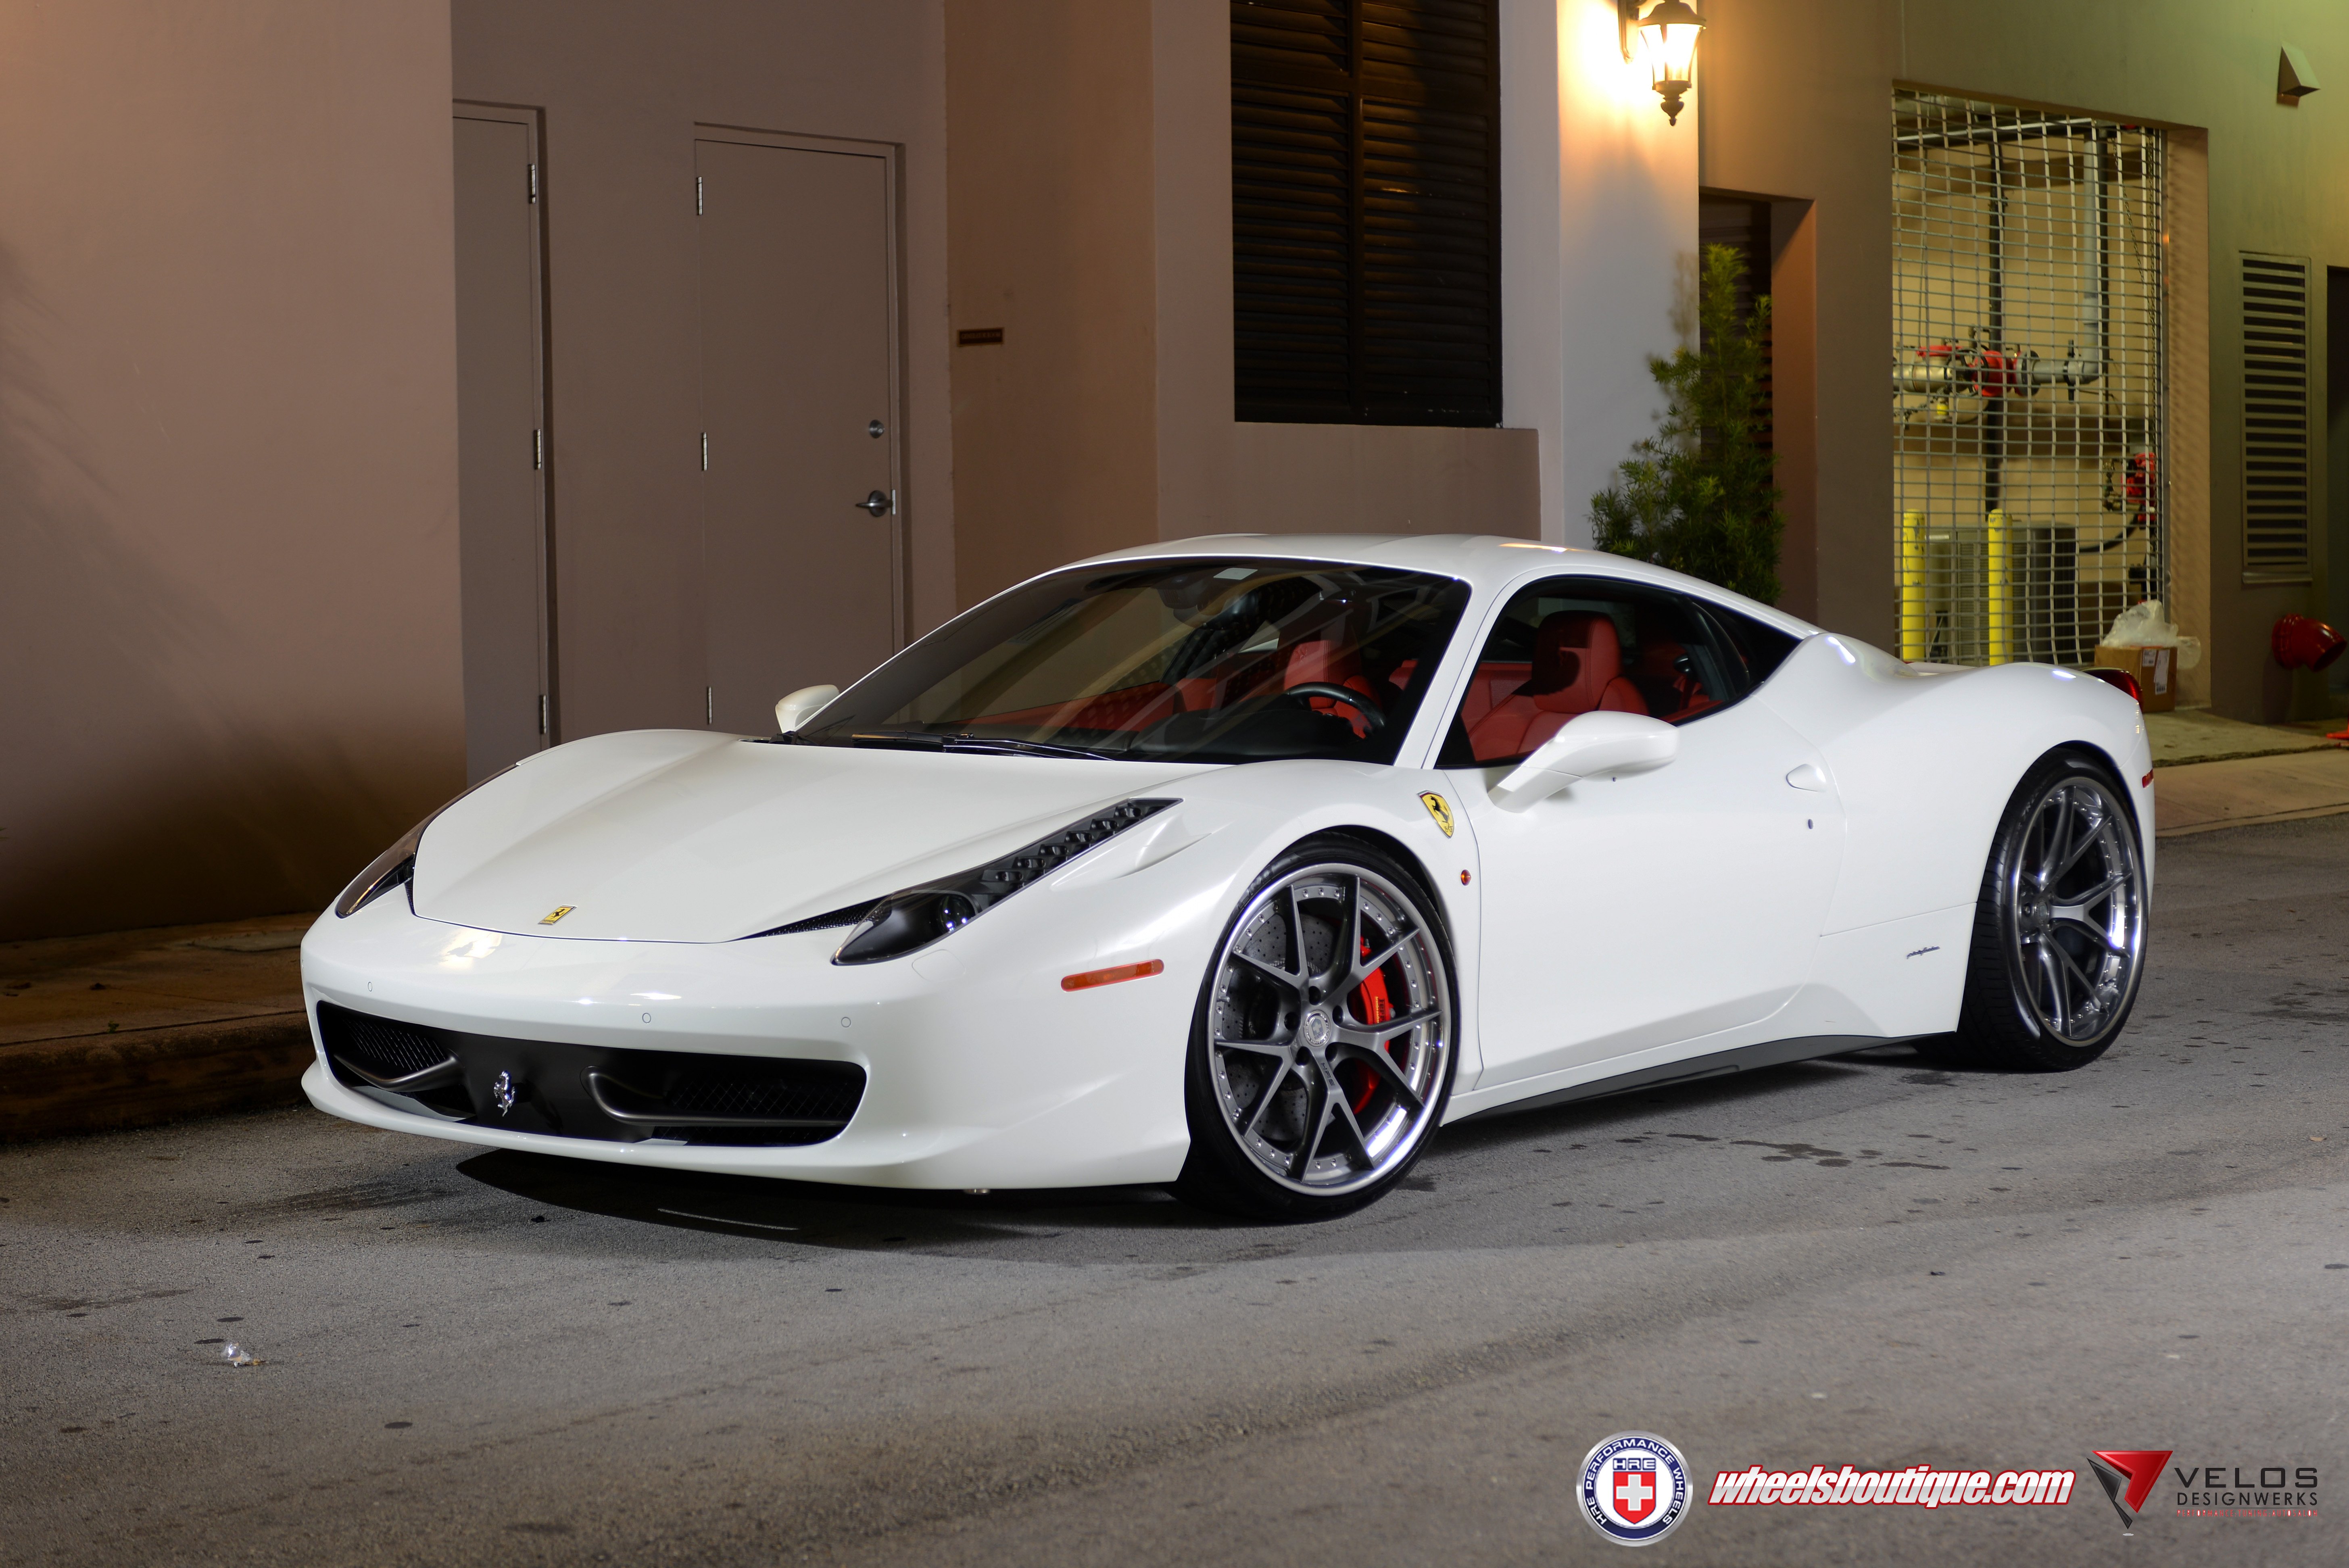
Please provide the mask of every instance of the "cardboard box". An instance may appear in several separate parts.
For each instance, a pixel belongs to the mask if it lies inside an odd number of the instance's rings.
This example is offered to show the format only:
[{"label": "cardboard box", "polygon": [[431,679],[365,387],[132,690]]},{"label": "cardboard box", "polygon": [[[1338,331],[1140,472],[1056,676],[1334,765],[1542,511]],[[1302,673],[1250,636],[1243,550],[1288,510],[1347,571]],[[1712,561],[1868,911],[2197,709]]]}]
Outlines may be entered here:
[{"label": "cardboard box", "polygon": [[2127,670],[2138,683],[2142,711],[2165,712],[2175,708],[2175,648],[2164,646],[2140,647],[2096,646],[2092,663],[2096,666]]}]

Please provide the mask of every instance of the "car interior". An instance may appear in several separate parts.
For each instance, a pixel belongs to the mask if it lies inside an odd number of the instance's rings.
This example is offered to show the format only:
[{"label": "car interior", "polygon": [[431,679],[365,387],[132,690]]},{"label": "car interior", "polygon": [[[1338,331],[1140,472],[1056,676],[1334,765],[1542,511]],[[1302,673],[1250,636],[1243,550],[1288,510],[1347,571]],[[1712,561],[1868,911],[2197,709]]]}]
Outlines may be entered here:
[{"label": "car interior", "polygon": [[1485,645],[1451,727],[1438,766],[1461,767],[1514,763],[1531,754],[1578,715],[1594,711],[1628,711],[1680,725],[1735,702],[1768,676],[1796,640],[1782,633],[1683,595],[1600,579],[1555,579],[1521,591],[1505,609]]},{"label": "car interior", "polygon": [[1223,561],[1158,565],[1066,585],[1038,583],[1030,604],[1004,603],[1000,626],[972,625],[968,649],[939,649],[943,665],[901,698],[877,693],[888,732],[856,718],[847,738],[862,745],[887,741],[909,724],[971,744],[990,738],[1082,748],[1108,756],[1237,761],[1301,756],[1391,762],[1421,698],[1431,655],[1449,640],[1468,595],[1464,583],[1426,574],[1332,563],[1248,563]]}]

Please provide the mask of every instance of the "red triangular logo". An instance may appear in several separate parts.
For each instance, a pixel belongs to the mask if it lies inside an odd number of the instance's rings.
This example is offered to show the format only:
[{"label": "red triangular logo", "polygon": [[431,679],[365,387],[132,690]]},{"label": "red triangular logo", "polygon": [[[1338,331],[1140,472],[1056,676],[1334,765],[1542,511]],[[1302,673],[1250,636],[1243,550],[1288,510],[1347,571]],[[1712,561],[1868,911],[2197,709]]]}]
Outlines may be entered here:
[{"label": "red triangular logo", "polygon": [[2119,1513],[2125,1528],[2134,1523],[2173,1450],[2093,1450],[2090,1457],[2098,1480]]}]

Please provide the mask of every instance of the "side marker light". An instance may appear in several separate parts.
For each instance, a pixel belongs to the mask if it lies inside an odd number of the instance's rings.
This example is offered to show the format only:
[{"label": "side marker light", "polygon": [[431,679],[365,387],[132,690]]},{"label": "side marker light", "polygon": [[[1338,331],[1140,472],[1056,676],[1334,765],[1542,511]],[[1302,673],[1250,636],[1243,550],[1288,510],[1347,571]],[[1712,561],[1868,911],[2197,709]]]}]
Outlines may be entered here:
[{"label": "side marker light", "polygon": [[2154,771],[2149,769],[2141,781],[2142,787],[2151,787],[2154,781]]},{"label": "side marker light", "polygon": [[1075,992],[1155,975],[1164,972],[1164,961],[1151,960],[1146,962],[1118,965],[1065,976],[1060,984],[1064,991]]}]

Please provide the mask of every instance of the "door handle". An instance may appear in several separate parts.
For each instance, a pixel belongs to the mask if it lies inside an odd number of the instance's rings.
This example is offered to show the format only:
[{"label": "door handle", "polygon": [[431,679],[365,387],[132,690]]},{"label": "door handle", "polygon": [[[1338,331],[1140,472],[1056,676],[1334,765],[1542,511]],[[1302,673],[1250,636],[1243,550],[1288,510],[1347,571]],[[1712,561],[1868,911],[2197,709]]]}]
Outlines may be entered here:
[{"label": "door handle", "polygon": [[893,500],[888,493],[876,489],[862,500],[852,502],[854,508],[864,510],[876,518],[886,515],[894,511]]},{"label": "door handle", "polygon": [[1815,765],[1807,762],[1796,767],[1785,775],[1785,782],[1794,789],[1809,791],[1823,791],[1826,786],[1826,779],[1822,770]]}]

